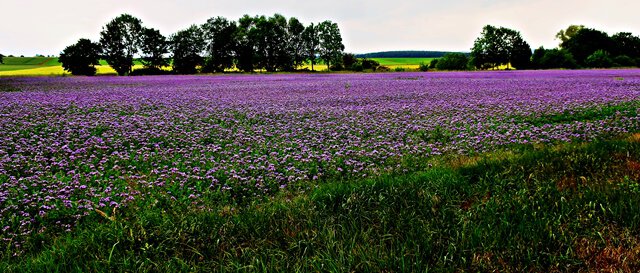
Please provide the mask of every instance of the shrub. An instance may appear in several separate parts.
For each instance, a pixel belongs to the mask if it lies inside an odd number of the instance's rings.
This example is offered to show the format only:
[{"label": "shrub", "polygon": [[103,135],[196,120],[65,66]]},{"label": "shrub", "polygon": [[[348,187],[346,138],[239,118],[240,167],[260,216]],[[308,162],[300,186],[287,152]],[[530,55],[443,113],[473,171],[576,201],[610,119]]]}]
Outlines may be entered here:
[{"label": "shrub", "polygon": [[468,57],[462,53],[447,53],[437,62],[436,67],[439,70],[467,70],[469,61]]},{"label": "shrub", "polygon": [[607,52],[603,50],[598,50],[586,58],[585,63],[588,67],[599,68],[608,68],[613,66],[613,62],[610,57],[608,52]]},{"label": "shrub", "polygon": [[403,67],[395,67],[394,70],[396,72],[404,72],[405,70],[405,68]]},{"label": "shrub", "polygon": [[363,58],[361,61],[361,63],[363,67],[363,69],[371,69],[375,72],[380,65],[379,62],[378,62],[374,60]]},{"label": "shrub", "polygon": [[425,72],[429,70],[429,64],[427,64],[423,62],[422,61],[419,65],[419,68],[417,68],[421,71]]},{"label": "shrub", "polygon": [[358,72],[362,72],[364,69],[362,63],[356,62],[351,65],[350,70]]},{"label": "shrub", "polygon": [[349,68],[353,66],[354,64],[358,63],[358,60],[354,54],[350,53],[344,53],[342,57],[342,62],[344,66],[345,67]]},{"label": "shrub", "polygon": [[340,71],[344,70],[344,66],[340,63],[335,63],[337,64],[332,64],[329,68],[329,70],[334,71]]},{"label": "shrub", "polygon": [[560,49],[551,49],[547,50],[541,47],[541,48],[535,50],[532,57],[532,63],[534,68],[538,69],[542,69],[565,68],[570,69],[577,68],[577,64],[575,60],[572,55],[568,51]]},{"label": "shrub", "polygon": [[436,69],[437,63],[438,63],[438,59],[434,59],[429,63],[429,67],[427,68],[432,69]]},{"label": "shrub", "polygon": [[626,55],[618,55],[620,56],[616,56],[613,60],[614,66],[619,67],[629,67],[636,66],[636,62],[630,57]]},{"label": "shrub", "polygon": [[386,66],[378,66],[376,70],[376,71],[381,72],[389,72],[390,70],[390,68]]}]

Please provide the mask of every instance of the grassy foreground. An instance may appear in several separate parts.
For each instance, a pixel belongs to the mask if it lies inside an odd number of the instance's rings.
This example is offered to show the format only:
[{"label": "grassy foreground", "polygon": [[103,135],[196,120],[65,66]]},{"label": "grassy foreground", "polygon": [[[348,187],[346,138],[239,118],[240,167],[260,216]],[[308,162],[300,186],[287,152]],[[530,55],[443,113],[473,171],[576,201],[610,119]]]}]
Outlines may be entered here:
[{"label": "grassy foreground", "polygon": [[257,200],[245,205],[233,204],[233,200],[211,200],[207,210],[196,210],[185,205],[157,202],[93,215],[70,232],[60,236],[34,237],[27,241],[24,254],[16,258],[3,252],[0,267],[1,272],[132,272],[157,271],[281,272],[577,272],[639,272],[640,263],[640,133],[626,138],[549,146],[527,145],[475,156],[445,156],[425,162],[410,162],[405,164],[424,166],[422,171],[390,175],[365,180],[328,182],[317,185],[299,185],[273,198]]}]

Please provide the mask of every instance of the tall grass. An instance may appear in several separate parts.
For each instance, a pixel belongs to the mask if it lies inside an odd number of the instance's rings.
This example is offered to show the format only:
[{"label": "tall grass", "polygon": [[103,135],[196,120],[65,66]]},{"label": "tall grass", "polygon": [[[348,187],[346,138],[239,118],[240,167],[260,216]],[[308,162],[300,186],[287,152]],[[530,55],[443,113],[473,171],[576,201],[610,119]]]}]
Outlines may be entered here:
[{"label": "tall grass", "polygon": [[19,257],[2,256],[0,272],[47,272],[150,271],[211,272],[498,272],[602,271],[637,272],[640,268],[640,186],[640,137],[635,135],[630,138],[549,146],[525,145],[474,156],[449,155],[419,163],[427,167],[419,171],[360,180],[327,182],[316,185],[299,184],[269,199],[258,198],[242,205],[218,198],[210,198],[204,209],[195,209],[183,204],[172,205],[159,200],[119,210],[101,212],[87,218],[73,231],[58,237],[33,237],[28,240],[25,254]]}]

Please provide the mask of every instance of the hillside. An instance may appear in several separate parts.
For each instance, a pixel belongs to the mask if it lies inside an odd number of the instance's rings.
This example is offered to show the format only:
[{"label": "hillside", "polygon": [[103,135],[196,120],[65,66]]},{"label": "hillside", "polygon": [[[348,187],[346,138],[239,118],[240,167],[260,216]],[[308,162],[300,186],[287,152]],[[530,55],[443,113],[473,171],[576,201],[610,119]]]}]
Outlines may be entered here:
[{"label": "hillside", "polygon": [[39,68],[53,66],[60,66],[60,63],[58,62],[58,58],[54,57],[4,57],[3,60],[4,64],[0,64],[0,71],[8,71],[30,69]]},{"label": "hillside", "polygon": [[356,54],[356,57],[361,58],[439,58],[443,56],[448,53],[453,53],[446,51],[386,51],[384,52],[379,52],[360,54]]}]

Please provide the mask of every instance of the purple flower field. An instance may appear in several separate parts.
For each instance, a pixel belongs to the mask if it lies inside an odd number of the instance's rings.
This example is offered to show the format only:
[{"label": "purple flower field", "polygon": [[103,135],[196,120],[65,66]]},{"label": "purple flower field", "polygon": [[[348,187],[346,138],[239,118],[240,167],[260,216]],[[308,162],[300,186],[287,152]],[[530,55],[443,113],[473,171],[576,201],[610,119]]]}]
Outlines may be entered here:
[{"label": "purple flower field", "polygon": [[247,75],[134,77],[0,78],[0,96],[0,246],[12,245],[18,248],[24,238],[38,233],[71,230],[76,223],[96,209],[107,212],[124,206],[181,203],[205,210],[212,195],[226,195],[236,199],[273,194],[288,185],[313,184],[321,181],[349,179],[406,171],[411,160],[424,160],[445,153],[467,154],[488,151],[514,144],[547,143],[588,140],[639,131],[640,70],[588,70],[582,71],[533,71],[433,73],[338,74]]}]

